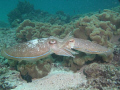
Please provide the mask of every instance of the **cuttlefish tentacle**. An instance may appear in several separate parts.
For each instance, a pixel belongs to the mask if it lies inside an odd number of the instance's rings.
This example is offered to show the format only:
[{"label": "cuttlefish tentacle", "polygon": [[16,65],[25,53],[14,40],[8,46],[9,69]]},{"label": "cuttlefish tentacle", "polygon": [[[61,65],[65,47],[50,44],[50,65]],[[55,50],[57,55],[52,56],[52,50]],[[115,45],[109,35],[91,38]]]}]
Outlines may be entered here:
[{"label": "cuttlefish tentacle", "polygon": [[112,50],[98,44],[90,41],[88,40],[80,39],[76,38],[72,38],[68,40],[70,41],[67,42],[66,48],[67,47],[71,49],[74,49],[80,51],[91,54],[101,54],[110,55],[112,52]]},{"label": "cuttlefish tentacle", "polygon": [[28,61],[33,60],[37,60],[46,56],[50,55],[52,52],[51,53],[50,48],[48,44],[47,43],[47,39],[43,38],[45,39],[37,39],[29,41],[28,42],[19,44],[12,47],[7,48],[2,50],[1,53],[1,55],[9,59],[14,59],[19,61],[24,60],[30,60]]},{"label": "cuttlefish tentacle", "polygon": [[64,46],[64,49],[72,53],[73,54],[78,54],[78,53],[72,50],[73,49],[65,48]]},{"label": "cuttlefish tentacle", "polygon": [[78,54],[78,53],[68,48],[66,48],[66,44],[71,37],[72,39],[71,33],[72,32],[68,33],[64,39],[59,39],[58,42],[59,40],[58,45],[55,49],[56,49],[58,50],[54,50],[54,53],[58,55],[67,56],[74,57],[72,58],[76,57],[72,54]]},{"label": "cuttlefish tentacle", "polygon": [[65,49],[64,44],[65,44],[65,40],[64,39],[60,39],[55,37],[50,37],[49,40],[50,50],[57,55],[67,56],[74,57],[71,52],[73,51],[71,50]]}]

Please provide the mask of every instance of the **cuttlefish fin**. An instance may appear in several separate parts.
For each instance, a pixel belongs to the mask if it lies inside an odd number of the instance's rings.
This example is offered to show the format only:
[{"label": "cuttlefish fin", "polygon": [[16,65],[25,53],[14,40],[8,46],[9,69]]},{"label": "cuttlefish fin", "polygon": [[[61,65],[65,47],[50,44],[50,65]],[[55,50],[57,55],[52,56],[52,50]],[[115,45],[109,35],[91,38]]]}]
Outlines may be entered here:
[{"label": "cuttlefish fin", "polygon": [[[14,55],[11,50],[12,56],[7,49],[3,49],[2,51],[1,49],[1,55],[6,58],[9,59],[17,60],[17,61],[21,62],[23,60],[30,61],[31,62],[36,61],[49,55],[53,53],[50,51],[44,53],[37,56],[30,56],[32,55],[24,56],[17,56],[15,55],[19,52],[15,52]],[[9,48],[9,50],[10,50],[10,49]],[[12,50],[13,50],[13,49],[12,48]]]}]

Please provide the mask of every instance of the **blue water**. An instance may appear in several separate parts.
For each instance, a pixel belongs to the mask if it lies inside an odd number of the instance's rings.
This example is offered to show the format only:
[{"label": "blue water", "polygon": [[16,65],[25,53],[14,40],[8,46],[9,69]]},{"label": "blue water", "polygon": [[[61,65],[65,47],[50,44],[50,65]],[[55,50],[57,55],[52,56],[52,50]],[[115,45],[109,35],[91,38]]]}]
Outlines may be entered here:
[{"label": "blue water", "polygon": [[[71,15],[81,14],[85,13],[92,12],[96,11],[110,8],[120,5],[118,1],[119,0],[25,0],[28,1],[32,4],[34,4],[35,9],[40,9],[44,11],[46,11],[52,14],[53,14],[58,11],[64,11],[66,14]],[[25,1],[23,0],[0,0],[0,21],[4,21],[7,22],[8,20],[7,14],[17,6],[18,1]]]}]

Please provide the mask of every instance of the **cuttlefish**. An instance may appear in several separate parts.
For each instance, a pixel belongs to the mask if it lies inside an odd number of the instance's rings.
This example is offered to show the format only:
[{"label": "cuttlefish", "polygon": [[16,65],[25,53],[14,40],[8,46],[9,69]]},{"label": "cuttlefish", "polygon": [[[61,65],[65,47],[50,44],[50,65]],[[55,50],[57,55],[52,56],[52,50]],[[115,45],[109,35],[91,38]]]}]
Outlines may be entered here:
[{"label": "cuttlefish", "polygon": [[74,51],[76,50],[81,51],[86,53],[95,54],[103,54],[107,55],[113,52],[109,49],[105,47],[95,43],[88,40],[81,39],[75,38],[71,36],[70,35],[69,33],[64,39],[60,39],[56,37],[51,36],[48,38],[35,39],[27,42],[18,44],[14,46],[6,48],[2,50],[1,51],[1,55],[6,58],[11,59],[17,60],[20,61],[25,60],[29,61],[33,61],[38,60],[47,56],[54,53],[57,55],[67,56],[75,58],[74,54],[78,54],[78,53]]}]

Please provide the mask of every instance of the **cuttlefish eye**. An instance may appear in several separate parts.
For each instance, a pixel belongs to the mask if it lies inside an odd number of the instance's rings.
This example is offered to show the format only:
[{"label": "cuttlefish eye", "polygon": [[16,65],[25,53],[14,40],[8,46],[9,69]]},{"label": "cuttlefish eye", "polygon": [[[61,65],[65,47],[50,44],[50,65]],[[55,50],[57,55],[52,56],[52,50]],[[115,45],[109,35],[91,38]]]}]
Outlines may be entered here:
[{"label": "cuttlefish eye", "polygon": [[56,44],[58,42],[56,40],[52,39],[49,41],[49,44]]}]

